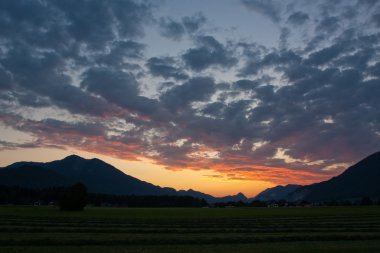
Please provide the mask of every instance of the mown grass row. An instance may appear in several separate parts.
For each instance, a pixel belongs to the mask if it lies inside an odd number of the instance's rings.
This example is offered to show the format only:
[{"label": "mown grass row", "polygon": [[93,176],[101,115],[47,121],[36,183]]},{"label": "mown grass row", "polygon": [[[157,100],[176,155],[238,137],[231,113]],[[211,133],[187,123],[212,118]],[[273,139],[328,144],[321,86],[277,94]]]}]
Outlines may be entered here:
[{"label": "mown grass row", "polygon": [[89,246],[59,246],[61,247],[51,246],[34,247],[26,246],[9,246],[1,247],[2,253],[81,253],[85,252],[98,253],[160,253],[164,252],[167,253],[226,253],[236,252],[241,253],[291,253],[342,253],[340,252],[349,253],[368,253],[379,252],[379,245],[380,241],[316,241],[294,242],[277,242],[250,244],[221,244],[199,245],[148,245],[140,246],[136,245],[128,246]]},{"label": "mown grass row", "polygon": [[0,239],[0,246],[57,246],[68,245],[77,246],[96,245],[100,246],[137,245],[195,245],[202,244],[206,245],[213,244],[228,244],[251,243],[276,242],[290,242],[313,241],[351,241],[374,240],[380,240],[380,234],[352,233],[337,234],[333,233],[306,234],[282,234],[260,235],[256,236],[252,235],[246,236],[227,233],[223,235],[213,234],[193,234],[184,236],[163,234],[164,235],[155,236],[143,234],[127,234],[122,236],[113,234],[107,236],[98,234],[87,234],[86,236],[74,234],[72,236],[62,235],[64,237],[53,237],[48,235],[40,234],[36,236],[30,236],[18,238],[4,238]]},{"label": "mown grass row", "polygon": [[[226,245],[253,245],[273,243],[293,243],[311,242],[326,243],[344,241],[349,244],[356,242],[380,242],[380,208],[376,207],[368,208],[324,208],[284,209],[273,210],[269,209],[158,209],[88,209],[82,213],[65,213],[55,209],[43,208],[15,208],[12,213],[12,207],[0,207],[0,252],[10,252],[28,247],[28,250],[40,248],[58,249],[60,247],[106,247],[111,253],[113,248],[127,247],[132,248],[173,247],[184,250],[179,252],[185,252],[196,245]],[[144,212],[147,216],[137,215],[137,211]],[[169,212],[164,216],[163,211]],[[151,252],[138,250],[137,252]]]},{"label": "mown grass row", "polygon": [[176,234],[212,233],[282,233],[311,233],[320,232],[318,233],[327,232],[371,232],[375,233],[376,232],[380,233],[380,228],[367,227],[351,228],[310,228],[302,229],[304,228],[265,229],[256,229],[236,228],[214,229],[145,229],[98,229],[94,228],[90,229],[76,228],[66,228],[54,229],[38,228],[20,227],[16,228],[8,227],[0,227],[1,233],[75,233],[79,234],[84,233],[105,233],[109,234],[113,233],[134,234],[136,233],[141,234],[157,233]]},{"label": "mown grass row", "polygon": [[55,208],[47,207],[22,207],[4,206],[0,208],[0,217],[15,217],[24,218],[32,217],[44,219],[45,218],[55,218],[59,217],[67,219],[75,218],[102,219],[107,218],[107,220],[138,219],[158,220],[173,219],[183,219],[191,220],[198,219],[237,218],[241,219],[245,218],[249,219],[256,218],[271,218],[290,219],[308,217],[313,217],[317,219],[329,217],[332,218],[342,218],[349,217],[354,218],[361,215],[370,216],[378,216],[380,211],[380,206],[370,206],[366,207],[360,206],[344,207],[288,208],[227,208],[223,209],[213,208],[86,208],[85,212],[76,212],[70,213],[60,212]]}]

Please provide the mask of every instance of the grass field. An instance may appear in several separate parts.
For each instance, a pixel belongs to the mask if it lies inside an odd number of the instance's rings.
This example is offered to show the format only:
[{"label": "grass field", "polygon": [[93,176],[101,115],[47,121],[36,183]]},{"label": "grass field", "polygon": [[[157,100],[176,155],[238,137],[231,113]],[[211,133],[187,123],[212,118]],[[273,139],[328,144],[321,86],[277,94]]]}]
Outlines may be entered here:
[{"label": "grass field", "polygon": [[380,252],[380,206],[361,207],[282,208],[272,209],[265,208],[187,209],[139,209],[117,208],[88,208],[83,212],[62,212],[52,207],[13,207],[5,206],[0,208],[0,253],[17,252],[24,253],[51,252],[56,253],[99,252],[195,252],[199,253],[208,252],[315,252]]}]

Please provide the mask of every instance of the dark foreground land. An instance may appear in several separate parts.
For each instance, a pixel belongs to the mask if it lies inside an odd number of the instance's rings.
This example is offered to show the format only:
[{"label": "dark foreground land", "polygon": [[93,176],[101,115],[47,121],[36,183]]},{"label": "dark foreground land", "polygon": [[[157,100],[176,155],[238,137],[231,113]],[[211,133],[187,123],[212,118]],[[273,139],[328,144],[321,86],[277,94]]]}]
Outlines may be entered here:
[{"label": "dark foreground land", "polygon": [[280,208],[276,209],[260,208],[237,208],[215,209],[208,208],[174,209],[87,208],[84,212],[73,213],[60,211],[52,207],[5,207],[0,207],[0,252],[4,253],[13,252],[64,253],[89,252],[93,253],[126,252],[194,252],[198,253],[221,252],[309,252],[380,252],[380,206],[357,207]]}]

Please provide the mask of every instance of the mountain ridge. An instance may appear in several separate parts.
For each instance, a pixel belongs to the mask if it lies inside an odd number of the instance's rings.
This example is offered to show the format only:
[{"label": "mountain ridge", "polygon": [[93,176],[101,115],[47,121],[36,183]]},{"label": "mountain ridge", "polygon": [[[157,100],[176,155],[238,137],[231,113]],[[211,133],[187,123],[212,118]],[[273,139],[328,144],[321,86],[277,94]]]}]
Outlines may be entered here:
[{"label": "mountain ridge", "polygon": [[[71,182],[80,182],[84,183],[90,192],[97,193],[124,195],[167,195],[190,196],[206,200],[209,203],[222,202],[227,200],[232,201],[248,200],[245,196],[240,194],[218,198],[208,194],[190,189],[188,190],[177,190],[167,187],[161,187],[141,180],[131,176],[121,171],[115,167],[97,158],[90,159],[86,159],[76,155],[71,155],[59,160],[48,162],[17,162],[7,166],[0,171],[30,166],[43,168],[55,173],[55,175],[60,175]],[[39,182],[31,186],[37,185],[58,186]],[[37,182],[38,178],[33,179]]]},{"label": "mountain ridge", "polygon": [[294,191],[298,188],[302,186],[300,185],[293,184],[289,184],[287,185],[278,185],[274,187],[268,188],[261,192],[253,198],[250,199],[253,200],[268,201],[272,200],[276,201],[286,199],[288,195],[289,194]]},{"label": "mountain ridge", "polygon": [[288,199],[292,201],[306,200],[311,201],[328,201],[345,200],[356,199],[364,197],[380,198],[380,152],[375,152],[351,166],[339,175],[325,181],[300,187],[288,195]]},{"label": "mountain ridge", "polygon": [[[166,195],[189,196],[205,200],[210,204],[218,202],[249,202],[255,200],[267,201],[274,200],[302,201],[302,200],[322,202],[328,201],[358,199],[364,197],[380,198],[380,151],[370,155],[348,168],[342,173],[328,180],[321,182],[303,186],[290,184],[283,186],[278,186],[266,189],[253,198],[247,198],[243,193],[222,197],[217,197],[201,192],[190,189],[188,190],[177,190],[167,187],[161,187],[135,178],[119,170],[115,167],[97,158],[89,159],[85,159],[76,155],[72,155],[59,160],[44,163],[34,162],[16,162],[0,170],[0,184],[10,185],[11,183],[18,184],[22,186],[56,186],[56,184],[61,184],[66,185],[73,182],[81,182],[85,184],[91,192],[100,193],[122,195]],[[42,175],[44,181],[38,177]],[[34,170],[34,174],[30,172]]]}]

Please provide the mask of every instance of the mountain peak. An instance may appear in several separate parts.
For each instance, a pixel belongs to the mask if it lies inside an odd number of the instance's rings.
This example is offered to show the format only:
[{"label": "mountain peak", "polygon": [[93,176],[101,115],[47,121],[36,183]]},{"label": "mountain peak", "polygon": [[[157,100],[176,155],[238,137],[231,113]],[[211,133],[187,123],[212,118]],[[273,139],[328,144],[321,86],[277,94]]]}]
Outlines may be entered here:
[{"label": "mountain peak", "polygon": [[86,160],[86,159],[77,155],[73,154],[74,155],[70,155],[62,159],[63,160]]},{"label": "mountain peak", "polygon": [[234,196],[239,197],[246,198],[246,196],[241,192],[240,192]]}]

